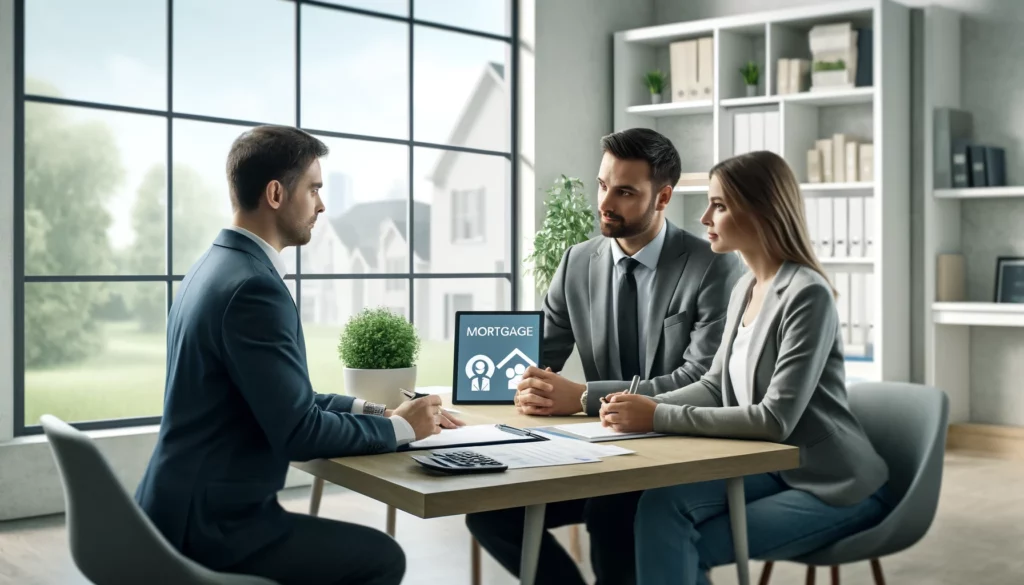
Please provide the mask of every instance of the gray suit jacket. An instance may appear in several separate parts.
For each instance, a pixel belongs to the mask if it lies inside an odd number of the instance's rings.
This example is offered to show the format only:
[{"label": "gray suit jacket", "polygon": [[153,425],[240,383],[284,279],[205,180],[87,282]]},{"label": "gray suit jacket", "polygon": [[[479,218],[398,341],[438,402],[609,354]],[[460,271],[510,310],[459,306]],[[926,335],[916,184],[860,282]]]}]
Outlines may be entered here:
[{"label": "gray suit jacket", "polygon": [[728,369],[733,339],[749,298],[754,275],[747,273],[735,287],[729,304],[725,336],[709,372],[699,382],[656,397],[655,430],[661,432],[779,442],[800,447],[801,467],[781,473],[782,479],[792,487],[809,492],[829,504],[840,506],[856,504],[879,489],[888,479],[888,466],[875,450],[848,406],[842,341],[837,310],[829,285],[814,269],[786,261],[775,276],[771,292],[767,292],[751,338],[747,362],[750,406],[738,407]]},{"label": "gray suit jacket", "polygon": [[[666,236],[656,271],[649,311],[643,381],[638,392],[650,396],[670,391],[697,380],[708,370],[722,337],[728,293],[742,273],[742,266],[734,255],[719,255],[711,251],[709,243],[665,221]],[[569,248],[563,256],[544,302],[545,321],[543,364],[559,372],[577,345],[588,385],[587,413],[593,417],[599,413],[601,396],[628,388],[630,382],[622,380],[617,337],[613,325],[612,289],[614,270],[609,238],[599,236]]]}]

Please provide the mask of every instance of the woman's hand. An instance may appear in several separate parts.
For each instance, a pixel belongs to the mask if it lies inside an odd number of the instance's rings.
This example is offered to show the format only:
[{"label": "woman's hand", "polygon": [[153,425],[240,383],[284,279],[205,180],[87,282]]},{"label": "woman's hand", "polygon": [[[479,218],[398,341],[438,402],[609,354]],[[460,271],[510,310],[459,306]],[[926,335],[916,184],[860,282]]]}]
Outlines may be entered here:
[{"label": "woman's hand", "polygon": [[610,396],[600,409],[600,415],[603,426],[610,427],[617,432],[652,432],[654,428],[654,412],[658,404],[647,396],[632,394],[615,394]]}]

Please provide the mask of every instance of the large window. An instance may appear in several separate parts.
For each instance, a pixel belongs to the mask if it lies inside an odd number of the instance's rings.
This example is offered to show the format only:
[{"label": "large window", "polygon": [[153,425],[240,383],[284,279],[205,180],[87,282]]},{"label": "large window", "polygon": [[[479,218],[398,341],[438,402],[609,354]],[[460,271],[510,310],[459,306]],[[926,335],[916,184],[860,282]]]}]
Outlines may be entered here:
[{"label": "large window", "polygon": [[232,217],[224,168],[230,143],[247,128],[267,123],[299,126],[322,139],[332,151],[323,161],[325,211],[308,246],[286,251],[287,281],[304,325],[310,374],[317,392],[345,392],[336,346],[344,323],[363,307],[382,306],[407,317],[422,335],[418,384],[448,385],[452,375],[451,315],[457,307],[509,309],[516,305],[516,275],[500,268],[519,265],[515,252],[516,132],[516,0],[16,0],[16,140],[22,145],[16,163],[15,362],[23,365],[15,384],[15,433],[39,433],[39,415],[50,412],[84,429],[155,423],[161,414],[166,373],[166,316],[181,279]]}]

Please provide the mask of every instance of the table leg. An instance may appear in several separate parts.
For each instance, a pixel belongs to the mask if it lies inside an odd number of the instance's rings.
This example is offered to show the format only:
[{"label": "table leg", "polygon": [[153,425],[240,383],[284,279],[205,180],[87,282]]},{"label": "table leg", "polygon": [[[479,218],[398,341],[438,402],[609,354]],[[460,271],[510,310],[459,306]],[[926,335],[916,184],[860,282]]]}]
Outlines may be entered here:
[{"label": "table leg", "polygon": [[734,543],[734,553],[738,576],[738,585],[749,585],[750,581],[749,574],[749,559],[744,486],[744,481],[742,477],[726,479],[730,521]]},{"label": "table leg", "polygon": [[523,541],[520,570],[520,585],[534,585],[538,566],[541,543],[544,527],[545,504],[526,506],[525,512]]}]

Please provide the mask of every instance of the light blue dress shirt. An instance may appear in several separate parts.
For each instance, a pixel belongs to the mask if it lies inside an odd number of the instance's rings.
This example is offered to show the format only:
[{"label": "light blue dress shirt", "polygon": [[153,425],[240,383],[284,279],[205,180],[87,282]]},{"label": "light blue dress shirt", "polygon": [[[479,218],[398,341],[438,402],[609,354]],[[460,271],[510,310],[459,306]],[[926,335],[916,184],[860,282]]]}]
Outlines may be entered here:
[{"label": "light blue dress shirt", "polygon": [[[642,377],[646,366],[646,343],[649,326],[649,308],[653,293],[653,288],[657,266],[663,247],[666,235],[664,219],[662,225],[654,239],[631,257],[640,263],[633,272],[637,285],[637,317],[639,340],[638,338],[639,355]],[[618,331],[617,298],[622,279],[625,277],[626,267],[624,260],[629,257],[621,248],[616,239],[611,239],[610,243],[614,268],[614,278],[612,284],[613,338],[618,340]]]}]

